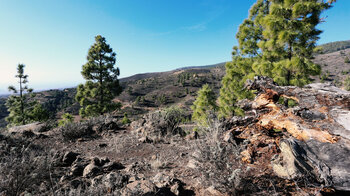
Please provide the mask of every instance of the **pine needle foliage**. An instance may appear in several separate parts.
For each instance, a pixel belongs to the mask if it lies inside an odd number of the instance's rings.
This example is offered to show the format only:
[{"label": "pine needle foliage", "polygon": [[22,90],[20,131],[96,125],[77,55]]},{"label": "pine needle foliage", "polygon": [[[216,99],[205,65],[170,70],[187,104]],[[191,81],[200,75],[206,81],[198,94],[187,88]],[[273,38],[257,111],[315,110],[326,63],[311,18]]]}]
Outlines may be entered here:
[{"label": "pine needle foliage", "polygon": [[253,94],[243,89],[245,81],[252,78],[257,75],[272,77],[274,81],[280,85],[289,85],[302,86],[311,82],[310,76],[320,74],[321,70],[319,65],[314,64],[311,60],[316,47],[316,43],[322,31],[316,28],[323,20],[320,15],[324,10],[329,9],[335,1],[311,0],[258,0],[250,9],[248,18],[243,21],[236,35],[239,45],[234,47],[233,58],[232,62],[226,63],[226,74],[223,79],[219,97],[220,113],[223,116],[228,117],[233,115],[242,114],[240,109],[234,106],[238,100],[246,98],[252,98]]},{"label": "pine needle foliage", "polygon": [[17,125],[24,125],[36,121],[44,121],[48,119],[48,113],[39,102],[33,99],[35,95],[33,93],[33,89],[28,87],[27,82],[28,84],[28,75],[24,74],[24,70],[25,64],[18,64],[17,69],[17,75],[14,77],[18,78],[19,87],[18,89],[14,86],[8,86],[8,90],[14,94],[8,98],[5,104],[9,111],[9,115],[6,119],[10,126]]},{"label": "pine needle foliage", "polygon": [[191,108],[193,112],[192,116],[192,120],[197,122],[200,125],[205,127],[209,126],[208,123],[209,115],[214,113],[216,112],[218,108],[216,104],[216,97],[214,91],[210,88],[208,84],[205,84],[198,92],[197,97]]},{"label": "pine needle foliage", "polygon": [[116,53],[112,49],[106,42],[106,39],[100,35],[95,37],[95,42],[90,48],[88,52],[87,59],[88,62],[82,66],[82,70],[81,75],[87,80],[84,84],[80,84],[77,89],[76,100],[81,104],[80,115],[84,117],[101,115],[103,114],[117,109],[120,107],[120,103],[115,103],[112,101],[115,97],[121,93],[121,86],[120,88],[118,77],[120,73],[119,68],[115,67],[116,57]]}]

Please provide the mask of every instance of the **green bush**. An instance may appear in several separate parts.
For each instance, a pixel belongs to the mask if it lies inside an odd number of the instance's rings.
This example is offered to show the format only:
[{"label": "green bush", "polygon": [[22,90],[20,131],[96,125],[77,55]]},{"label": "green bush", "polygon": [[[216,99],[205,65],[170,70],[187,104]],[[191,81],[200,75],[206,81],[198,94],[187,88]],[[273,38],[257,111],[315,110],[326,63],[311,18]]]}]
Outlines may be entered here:
[{"label": "green bush", "polygon": [[179,124],[183,121],[185,117],[185,113],[184,112],[181,108],[174,106],[168,108],[163,111],[162,111],[165,123],[166,123],[167,129],[167,133],[172,133],[176,132],[176,128],[177,129]]},{"label": "green bush", "polygon": [[298,105],[297,101],[296,101],[292,99],[288,99],[288,100],[287,104],[289,108],[290,108],[294,107]]},{"label": "green bush", "polygon": [[279,104],[284,105],[289,108],[290,108],[294,107],[298,105],[298,102],[293,99],[291,99],[280,96],[278,102]]},{"label": "green bush", "polygon": [[350,76],[346,76],[348,77],[344,80],[344,84],[345,90],[350,91]]},{"label": "green bush", "polygon": [[127,117],[127,113],[124,113],[124,116],[122,120],[122,124],[126,125],[127,124],[131,123],[131,120]]},{"label": "green bush", "polygon": [[71,114],[67,113],[64,113],[61,117],[62,119],[58,121],[58,126],[63,126],[69,123],[73,122],[74,118]]}]

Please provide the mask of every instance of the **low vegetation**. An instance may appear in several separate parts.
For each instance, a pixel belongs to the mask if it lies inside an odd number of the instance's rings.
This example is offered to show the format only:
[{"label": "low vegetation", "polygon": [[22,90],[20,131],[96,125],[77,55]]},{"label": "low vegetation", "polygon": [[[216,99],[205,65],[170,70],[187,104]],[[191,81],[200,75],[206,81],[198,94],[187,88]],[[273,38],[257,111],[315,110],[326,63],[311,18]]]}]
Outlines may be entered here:
[{"label": "low vegetation", "polygon": [[208,119],[212,119],[209,117],[213,117],[212,115],[216,112],[218,108],[216,104],[216,96],[214,92],[209,86],[210,85],[206,84],[198,91],[196,100],[194,102],[192,108],[191,106],[192,111],[193,109],[192,120],[198,123],[198,125],[205,127],[209,126],[209,124]]}]

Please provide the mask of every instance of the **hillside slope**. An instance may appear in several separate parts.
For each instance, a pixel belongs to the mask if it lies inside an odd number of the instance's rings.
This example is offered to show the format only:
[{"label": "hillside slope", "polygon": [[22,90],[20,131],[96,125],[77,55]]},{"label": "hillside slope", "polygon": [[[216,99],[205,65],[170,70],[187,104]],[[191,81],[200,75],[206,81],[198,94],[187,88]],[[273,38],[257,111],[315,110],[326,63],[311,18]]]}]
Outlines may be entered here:
[{"label": "hillside slope", "polygon": [[350,195],[350,182],[348,177],[350,173],[350,120],[350,92],[325,84],[314,84],[301,88],[291,86],[281,87],[274,84],[271,79],[256,76],[253,81],[248,82],[247,88],[256,90],[257,94],[256,99],[240,101],[244,105],[245,117],[234,117],[225,121],[213,120],[211,127],[198,133],[183,134],[186,123],[169,130],[165,118],[160,111],[152,112],[129,125],[123,126],[117,122],[121,119],[110,116],[102,116],[82,122],[70,124],[64,127],[47,130],[44,124],[34,124],[10,128],[0,132],[0,189],[0,195],[88,195],[121,195],[125,196],[142,195],[220,196],[239,195]]},{"label": "hillside slope", "polygon": [[[208,83],[218,95],[222,77],[225,75],[225,71],[224,62],[219,64],[194,67],[186,67],[177,69],[172,71],[138,74],[125,78],[119,79],[124,90],[120,96],[116,97],[116,101],[122,102],[123,106],[122,110],[114,114],[122,117],[125,112],[132,119],[136,119],[149,111],[155,110],[161,107],[168,107],[175,104],[185,108],[188,112],[190,106],[195,99],[197,90],[204,84]],[[338,42],[321,45],[330,53],[316,54],[314,62],[322,66],[322,75],[313,77],[314,82],[330,82],[339,87],[342,87],[342,83],[346,77],[350,75],[350,63],[345,63],[345,57],[350,58],[350,48],[341,49],[350,45],[350,41]],[[76,90],[73,88],[62,90],[55,90],[45,91],[37,93],[37,97],[45,106],[50,112],[52,118],[59,118],[62,113],[67,112],[78,115],[79,105],[75,102],[74,98]],[[4,126],[4,117],[8,115],[4,107],[4,99],[0,100],[0,126]],[[340,47],[341,51],[334,51],[339,49]]]}]

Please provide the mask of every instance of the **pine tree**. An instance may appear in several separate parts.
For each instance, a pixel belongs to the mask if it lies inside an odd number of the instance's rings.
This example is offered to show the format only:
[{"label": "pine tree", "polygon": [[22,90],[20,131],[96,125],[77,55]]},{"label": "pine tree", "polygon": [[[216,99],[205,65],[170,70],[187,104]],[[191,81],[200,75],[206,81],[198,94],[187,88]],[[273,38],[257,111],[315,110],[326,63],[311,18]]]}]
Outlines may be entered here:
[{"label": "pine tree", "polygon": [[17,69],[17,73],[16,77],[20,80],[18,82],[19,84],[19,89],[13,86],[8,87],[9,91],[13,92],[15,94],[8,98],[6,102],[6,106],[9,112],[9,116],[5,120],[11,125],[24,125],[31,122],[36,121],[43,121],[47,119],[48,115],[47,111],[43,108],[41,104],[33,99],[35,95],[33,94],[33,90],[27,86],[28,80],[28,75],[24,75],[24,70],[25,64],[18,64]]},{"label": "pine tree", "polygon": [[216,98],[215,94],[209,86],[210,85],[206,84],[197,92],[197,97],[191,108],[193,112],[192,116],[192,120],[196,121],[199,125],[204,126],[208,126],[208,123],[209,115],[216,112],[217,111]]},{"label": "pine tree", "polygon": [[252,93],[248,92],[243,89],[245,81],[252,78],[256,75],[268,76],[274,79],[274,81],[281,85],[291,85],[302,86],[310,82],[310,76],[320,74],[320,67],[311,61],[313,52],[317,41],[321,32],[316,27],[322,20],[319,15],[325,10],[331,7],[334,0],[326,2],[319,0],[257,0],[250,10],[249,16],[240,26],[236,37],[239,43],[238,47],[234,47],[233,58],[232,62],[226,63],[226,74],[222,81],[222,86],[219,99],[220,109],[220,115],[227,117],[236,114],[241,114],[240,110],[234,105],[236,101],[245,98],[252,98]]},{"label": "pine tree", "polygon": [[101,115],[107,112],[112,111],[120,107],[120,103],[115,103],[112,101],[115,97],[121,93],[121,89],[118,78],[119,74],[119,68],[114,67],[116,59],[116,53],[114,53],[111,47],[106,43],[106,39],[100,35],[95,37],[95,42],[90,48],[88,52],[87,59],[88,62],[81,68],[83,69],[81,73],[86,81],[85,85],[81,84],[78,87],[77,91],[76,100],[81,104],[80,114],[82,117],[91,116]]},{"label": "pine tree", "polygon": [[234,56],[232,61],[225,64],[226,70],[226,74],[222,80],[222,86],[220,90],[219,103],[219,111],[220,117],[227,117],[235,115],[243,115],[242,110],[234,105],[239,100],[246,98],[253,98],[253,93],[244,89],[244,85],[246,80],[254,77],[254,73],[251,68],[251,64],[254,62],[254,58],[246,58],[239,56]]},{"label": "pine tree", "polygon": [[234,105],[239,100],[246,98],[252,98],[254,94],[244,89],[244,84],[247,79],[251,79],[256,75],[251,65],[261,57],[261,51],[258,46],[259,42],[264,39],[262,33],[263,30],[260,23],[262,18],[268,13],[269,4],[269,0],[258,0],[252,7],[249,12],[249,16],[239,27],[239,29],[236,35],[239,45],[234,47],[234,51],[232,53],[232,62],[225,63],[226,73],[222,80],[222,86],[220,90],[219,104],[220,116],[223,117],[227,117],[235,115],[243,115],[242,110]]},{"label": "pine tree", "polygon": [[264,75],[272,77],[274,81],[281,85],[291,85],[302,86],[310,82],[310,76],[320,74],[320,66],[314,64],[311,60],[313,52],[316,46],[316,43],[322,31],[315,27],[321,22],[320,15],[326,9],[330,8],[330,4],[319,0],[305,0],[301,1],[295,0],[270,0],[269,11],[260,21],[263,31],[262,30],[263,39],[257,44],[262,52],[262,56],[261,60],[254,63],[253,68],[256,73],[260,75]]}]

